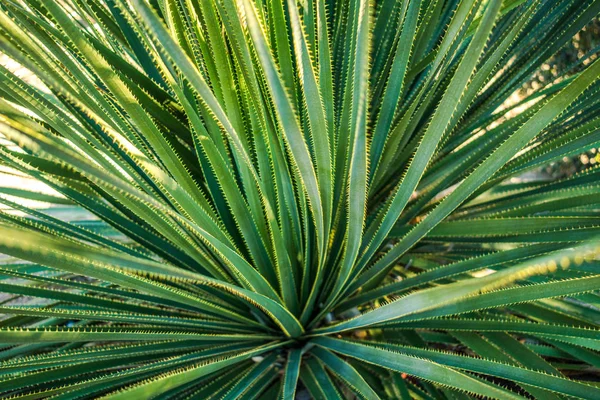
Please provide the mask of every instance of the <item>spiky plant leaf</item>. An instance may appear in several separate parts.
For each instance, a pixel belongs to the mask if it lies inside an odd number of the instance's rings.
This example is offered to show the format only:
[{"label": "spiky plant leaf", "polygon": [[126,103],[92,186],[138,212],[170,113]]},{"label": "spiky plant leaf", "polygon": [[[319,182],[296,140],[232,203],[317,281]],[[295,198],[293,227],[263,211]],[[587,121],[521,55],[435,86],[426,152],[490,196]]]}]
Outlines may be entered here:
[{"label": "spiky plant leaf", "polygon": [[24,177],[37,185],[18,187],[0,181],[0,355],[0,392],[10,398],[111,398],[312,399],[598,398],[600,358],[600,188],[596,166],[564,179],[540,178],[538,168],[600,145],[600,64],[596,48],[580,57],[564,74],[527,94],[520,90],[538,70],[600,12],[599,0],[344,0],[340,1],[210,0],[6,0],[0,8],[0,120],[0,177]]}]

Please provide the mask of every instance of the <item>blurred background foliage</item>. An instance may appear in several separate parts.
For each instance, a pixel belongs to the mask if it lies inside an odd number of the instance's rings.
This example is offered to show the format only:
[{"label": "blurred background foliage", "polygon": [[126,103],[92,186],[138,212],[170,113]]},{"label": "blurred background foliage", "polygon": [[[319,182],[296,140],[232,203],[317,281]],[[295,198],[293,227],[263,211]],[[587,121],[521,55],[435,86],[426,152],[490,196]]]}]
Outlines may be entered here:
[{"label": "blurred background foliage", "polygon": [[[577,62],[590,52],[595,55],[588,61],[595,60],[600,54],[600,18],[597,17],[592,21],[586,27],[573,37],[572,41],[566,45],[545,64],[542,69],[536,72],[518,94],[517,100],[553,82],[560,76],[564,74],[572,75],[582,70],[586,64]],[[600,148],[592,148],[580,155],[571,158],[565,157],[562,161],[553,163],[539,170],[540,178],[561,178],[570,176],[581,170],[591,167],[600,162]]]}]

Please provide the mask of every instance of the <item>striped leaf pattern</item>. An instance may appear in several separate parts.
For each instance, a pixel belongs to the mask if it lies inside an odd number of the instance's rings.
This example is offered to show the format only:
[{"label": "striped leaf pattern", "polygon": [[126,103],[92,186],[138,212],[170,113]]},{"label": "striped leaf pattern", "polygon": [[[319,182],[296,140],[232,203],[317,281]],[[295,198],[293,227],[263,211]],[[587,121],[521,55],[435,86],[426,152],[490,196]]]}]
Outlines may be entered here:
[{"label": "striped leaf pattern", "polygon": [[[562,180],[539,176],[539,168],[600,146],[600,48],[589,51],[553,80],[524,95],[521,90],[548,60],[600,13],[600,0],[7,0],[0,3],[0,57],[0,107],[0,193],[0,397],[17,399],[274,399],[519,399],[600,399],[600,169],[594,166]],[[12,174],[36,184],[17,188],[1,181]]]}]

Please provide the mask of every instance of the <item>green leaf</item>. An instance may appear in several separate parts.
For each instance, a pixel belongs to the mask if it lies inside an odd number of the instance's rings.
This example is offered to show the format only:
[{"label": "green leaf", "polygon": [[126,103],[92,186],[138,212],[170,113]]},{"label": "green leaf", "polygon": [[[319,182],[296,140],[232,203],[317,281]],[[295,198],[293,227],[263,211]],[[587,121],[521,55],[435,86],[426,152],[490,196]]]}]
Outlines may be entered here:
[{"label": "green leaf", "polygon": [[301,360],[302,354],[301,349],[295,349],[290,351],[286,365],[284,370],[282,391],[280,397],[283,399],[291,399],[295,398],[296,391],[298,379],[300,375]]},{"label": "green leaf", "polygon": [[493,393],[494,397],[501,399],[518,397],[491,384],[480,381],[468,375],[432,361],[372,346],[324,337],[314,339],[315,344],[339,353],[376,365],[415,376],[461,391],[489,396]]},{"label": "green leaf", "polygon": [[275,348],[281,347],[283,342],[256,347],[255,349],[222,359],[212,360],[185,368],[179,371],[175,371],[118,392],[111,393],[103,397],[114,399],[124,398],[131,398],[131,396],[146,396],[150,395],[155,396],[168,390],[185,384],[213,372],[219,371],[227,367]]},{"label": "green leaf", "polygon": [[379,397],[373,390],[359,373],[349,364],[329,351],[321,348],[316,348],[311,351],[328,369],[331,373],[339,377],[348,385],[352,388],[355,393],[365,399],[378,399]]}]

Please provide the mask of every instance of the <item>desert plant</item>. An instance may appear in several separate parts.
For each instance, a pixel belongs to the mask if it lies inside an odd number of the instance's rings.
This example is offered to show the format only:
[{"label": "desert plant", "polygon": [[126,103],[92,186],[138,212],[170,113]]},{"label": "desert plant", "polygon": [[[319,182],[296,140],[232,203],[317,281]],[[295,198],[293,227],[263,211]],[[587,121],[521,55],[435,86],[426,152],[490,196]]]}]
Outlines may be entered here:
[{"label": "desert plant", "polygon": [[[15,398],[288,398],[523,398],[600,398],[597,380],[600,366],[599,168],[591,168],[566,179],[540,180],[531,171],[600,145],[600,62],[595,49],[576,61],[576,73],[557,77],[521,100],[514,96],[536,71],[600,11],[598,0],[341,0],[337,1],[215,0],[3,0],[0,5],[0,51],[31,74],[26,80],[11,67],[0,67],[0,161],[11,173],[32,178],[55,190],[51,193],[1,186],[0,262],[0,314],[0,392]],[[14,198],[51,203],[44,209]]]}]

